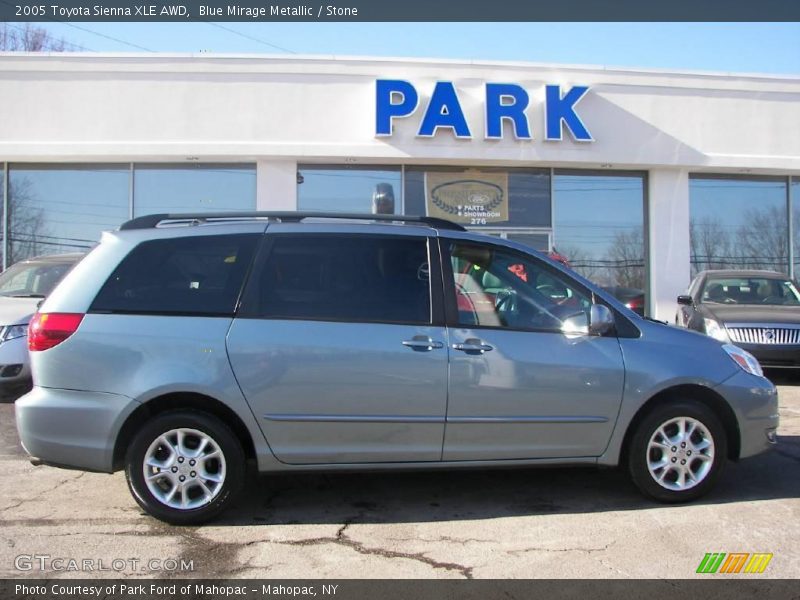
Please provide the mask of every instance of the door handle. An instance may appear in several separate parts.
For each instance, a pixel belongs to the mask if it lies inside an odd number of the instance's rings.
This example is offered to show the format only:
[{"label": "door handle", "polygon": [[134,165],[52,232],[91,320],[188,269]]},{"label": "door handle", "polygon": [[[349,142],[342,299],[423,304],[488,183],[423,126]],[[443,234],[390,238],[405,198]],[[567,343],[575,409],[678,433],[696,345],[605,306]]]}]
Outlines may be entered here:
[{"label": "door handle", "polygon": [[431,337],[419,335],[420,336],[415,336],[410,340],[406,340],[402,342],[403,345],[417,351],[430,351],[434,349],[441,349],[445,345],[441,342],[432,340]]},{"label": "door handle", "polygon": [[465,352],[471,354],[481,354],[494,349],[491,345],[483,343],[480,339],[474,338],[469,338],[463,343],[456,343],[452,345],[453,349]]}]

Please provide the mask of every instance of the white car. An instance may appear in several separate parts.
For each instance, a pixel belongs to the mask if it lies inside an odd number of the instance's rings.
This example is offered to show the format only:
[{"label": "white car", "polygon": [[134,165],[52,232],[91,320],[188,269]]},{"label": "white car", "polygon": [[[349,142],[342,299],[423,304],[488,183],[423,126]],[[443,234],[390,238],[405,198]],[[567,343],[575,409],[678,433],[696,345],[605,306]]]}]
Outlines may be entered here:
[{"label": "white car", "polygon": [[27,345],[27,334],[28,324],[42,299],[46,297],[69,270],[83,258],[83,253],[66,254],[37,257],[19,262],[10,267],[0,275],[0,396],[16,395],[30,388],[31,382],[30,364]]}]

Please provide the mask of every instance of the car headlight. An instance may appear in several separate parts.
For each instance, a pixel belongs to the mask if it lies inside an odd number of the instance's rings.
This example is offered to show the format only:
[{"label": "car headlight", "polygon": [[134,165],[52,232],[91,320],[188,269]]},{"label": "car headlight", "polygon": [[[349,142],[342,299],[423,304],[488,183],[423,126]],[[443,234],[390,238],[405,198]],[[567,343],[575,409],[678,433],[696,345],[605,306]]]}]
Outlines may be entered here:
[{"label": "car headlight", "polygon": [[730,340],[726,330],[719,322],[713,319],[704,318],[705,333],[711,337],[725,343],[729,342]]},{"label": "car headlight", "polygon": [[757,359],[750,353],[738,347],[731,344],[724,344],[722,347],[729,356],[745,371],[751,374],[763,377],[763,371]]},{"label": "car headlight", "polygon": [[18,324],[14,325],[8,326],[4,328],[0,342],[5,342],[14,339],[27,336],[28,328],[28,324]]}]

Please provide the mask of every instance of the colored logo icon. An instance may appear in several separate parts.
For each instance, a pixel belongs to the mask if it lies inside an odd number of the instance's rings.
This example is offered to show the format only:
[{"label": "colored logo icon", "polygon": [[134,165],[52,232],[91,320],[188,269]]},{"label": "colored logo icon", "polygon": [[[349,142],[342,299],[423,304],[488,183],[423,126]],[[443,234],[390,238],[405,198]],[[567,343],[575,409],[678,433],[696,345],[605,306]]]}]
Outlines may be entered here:
[{"label": "colored logo icon", "polygon": [[732,574],[745,573],[750,574],[763,573],[773,557],[773,553],[706,553],[704,557],[697,568],[696,572],[706,574]]}]

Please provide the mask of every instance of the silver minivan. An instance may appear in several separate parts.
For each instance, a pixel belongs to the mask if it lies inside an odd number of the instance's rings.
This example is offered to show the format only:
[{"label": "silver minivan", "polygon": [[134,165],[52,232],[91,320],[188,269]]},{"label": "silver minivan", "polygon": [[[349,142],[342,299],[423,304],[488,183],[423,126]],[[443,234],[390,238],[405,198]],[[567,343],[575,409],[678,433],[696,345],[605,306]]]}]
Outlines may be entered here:
[{"label": "silver minivan", "polygon": [[31,323],[29,334],[35,388],[15,404],[20,439],[29,454],[48,464],[110,473],[124,468],[132,495],[148,513],[167,522],[185,524],[206,521],[228,506],[242,486],[248,459],[262,472],[288,471],[560,465],[623,465],[645,495],[664,502],[690,501],[710,491],[726,462],[758,454],[775,443],[778,423],[777,393],[751,354],[706,336],[644,319],[574,272],[525,246],[471,232],[447,221],[423,217],[297,213],[219,213],[202,215],[153,215],[135,219],[104,235],[101,242],[48,297]]}]

